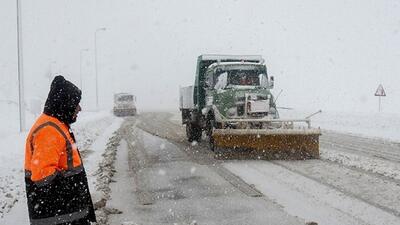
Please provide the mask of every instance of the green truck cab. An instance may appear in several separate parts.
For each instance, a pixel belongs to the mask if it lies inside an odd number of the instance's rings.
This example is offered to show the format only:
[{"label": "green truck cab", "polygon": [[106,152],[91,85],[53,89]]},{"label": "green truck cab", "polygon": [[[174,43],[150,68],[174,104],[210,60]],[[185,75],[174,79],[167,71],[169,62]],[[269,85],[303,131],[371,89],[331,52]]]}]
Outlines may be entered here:
[{"label": "green truck cab", "polygon": [[[268,76],[266,66],[262,57],[257,55],[202,55],[198,57],[196,74],[194,86],[182,87],[180,93],[180,109],[182,113],[182,121],[186,126],[186,133],[189,141],[199,141],[204,130],[209,137],[211,137],[212,128],[226,129],[224,128],[240,128],[241,124],[237,122],[229,122],[228,119],[249,119],[270,118],[277,119],[279,117],[271,90],[273,87],[273,77]],[[251,125],[260,126],[256,121]]]},{"label": "green truck cab", "polygon": [[215,63],[210,65],[205,74],[206,79],[205,84],[205,93],[206,103],[204,107],[206,110],[224,118],[262,118],[268,116],[272,118],[279,118],[271,90],[273,86],[272,80],[268,78],[266,66],[259,63],[250,63],[246,62],[234,63],[230,62],[228,63]]}]

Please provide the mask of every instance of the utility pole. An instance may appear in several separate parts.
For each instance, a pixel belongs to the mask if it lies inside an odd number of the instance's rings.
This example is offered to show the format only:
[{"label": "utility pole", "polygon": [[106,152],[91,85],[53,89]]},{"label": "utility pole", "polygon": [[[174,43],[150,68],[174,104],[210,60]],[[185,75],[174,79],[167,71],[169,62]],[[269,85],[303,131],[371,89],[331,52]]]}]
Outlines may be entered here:
[{"label": "utility pole", "polygon": [[20,0],[16,0],[17,12],[17,37],[18,59],[18,80],[19,86],[18,84],[19,96],[19,106],[20,128],[20,132],[26,131],[25,130],[25,110],[24,91],[23,70],[23,54],[22,47],[23,49],[22,36],[22,21],[21,8],[21,4]]},{"label": "utility pole", "polygon": [[95,46],[95,77],[95,81],[96,99],[96,110],[99,110],[99,104],[98,87],[98,71],[97,54],[97,35],[98,31],[104,31],[107,29],[104,27],[102,28],[100,28],[96,29],[94,36]]},{"label": "utility pole", "polygon": [[83,58],[82,56],[84,51],[88,52],[87,51],[90,49],[81,49],[80,52],[80,88],[82,91],[83,84],[82,79],[83,81],[82,76],[82,58]]}]

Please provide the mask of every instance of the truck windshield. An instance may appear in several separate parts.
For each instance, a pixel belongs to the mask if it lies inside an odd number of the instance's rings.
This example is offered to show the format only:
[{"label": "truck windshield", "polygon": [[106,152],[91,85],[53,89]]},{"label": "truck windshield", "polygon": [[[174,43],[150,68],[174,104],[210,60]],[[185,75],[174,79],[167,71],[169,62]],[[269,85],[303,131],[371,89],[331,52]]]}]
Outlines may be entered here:
[{"label": "truck windshield", "polygon": [[133,96],[129,95],[125,96],[122,96],[118,97],[118,101],[133,101]]},{"label": "truck windshield", "polygon": [[257,71],[251,70],[233,70],[228,72],[228,80],[227,84],[230,85],[253,86],[258,86],[260,85],[259,74]]},{"label": "truck windshield", "polygon": [[227,71],[222,71],[216,78],[216,82],[214,83],[220,83],[217,81],[222,80],[218,78],[223,75],[226,76],[227,73],[227,75],[226,86],[223,88],[227,87],[238,86],[261,86],[260,77],[260,71],[256,70],[229,70]]}]

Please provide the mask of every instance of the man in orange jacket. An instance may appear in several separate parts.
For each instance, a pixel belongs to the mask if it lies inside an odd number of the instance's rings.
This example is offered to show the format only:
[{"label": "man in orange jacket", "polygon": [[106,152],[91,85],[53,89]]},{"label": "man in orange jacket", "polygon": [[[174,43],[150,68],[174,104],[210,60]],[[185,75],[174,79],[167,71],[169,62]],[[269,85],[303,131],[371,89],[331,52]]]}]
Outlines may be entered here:
[{"label": "man in orange jacket", "polygon": [[76,121],[77,115],[81,109],[79,104],[81,99],[81,91],[73,84],[65,79],[61,76],[56,76],[52,82],[48,96],[45,105],[43,114],[36,120],[27,137],[25,151],[25,178],[27,199],[30,222],[33,225],[48,225],[52,224],[75,225],[90,225],[91,222],[96,222],[96,219],[86,176],[81,157],[76,145],[74,136],[70,129],[70,124]]}]

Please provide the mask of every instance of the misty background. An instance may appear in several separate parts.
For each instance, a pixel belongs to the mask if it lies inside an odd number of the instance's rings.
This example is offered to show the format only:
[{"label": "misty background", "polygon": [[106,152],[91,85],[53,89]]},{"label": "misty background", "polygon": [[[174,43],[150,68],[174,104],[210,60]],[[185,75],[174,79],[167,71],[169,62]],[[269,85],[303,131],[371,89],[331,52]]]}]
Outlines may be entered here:
[{"label": "misty background", "polygon": [[[395,0],[376,1],[372,0],[303,1],[227,0],[222,1],[210,0],[197,1],[193,0],[117,0],[34,0],[22,0],[22,22],[25,99],[28,108],[33,98],[45,101],[52,75],[60,73],[83,89],[83,110],[96,110],[95,87],[95,31],[100,28],[107,28],[97,32],[98,77],[100,109],[112,109],[113,93],[130,92],[137,96],[139,110],[178,110],[178,87],[194,83],[197,56],[201,54],[260,54],[265,58],[269,74],[275,76],[275,94],[283,90],[277,105],[299,109],[362,112],[378,112],[378,98],[373,95],[380,83],[384,86],[387,96],[382,99],[382,111],[396,114],[400,108],[399,96],[400,74],[400,2]],[[17,51],[16,0],[2,0],[0,4],[0,77],[0,105],[2,113],[18,113]]]}]

